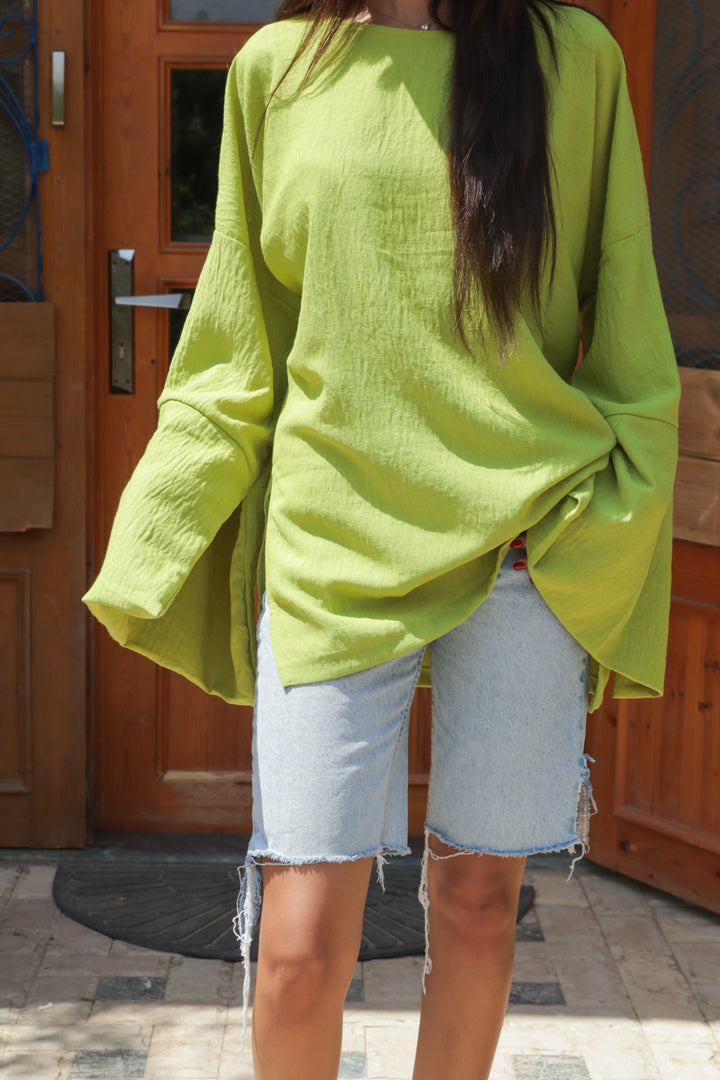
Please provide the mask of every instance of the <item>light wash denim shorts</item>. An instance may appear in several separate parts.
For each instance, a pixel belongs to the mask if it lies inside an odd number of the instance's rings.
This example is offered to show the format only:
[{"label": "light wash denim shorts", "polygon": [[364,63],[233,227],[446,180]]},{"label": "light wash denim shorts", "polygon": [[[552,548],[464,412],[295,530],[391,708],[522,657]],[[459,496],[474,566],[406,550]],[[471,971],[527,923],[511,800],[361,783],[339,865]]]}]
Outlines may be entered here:
[{"label": "light wash denim shorts", "polygon": [[[594,806],[584,745],[588,697],[589,655],[560,623],[531,582],[527,571],[512,568],[524,552],[510,549],[503,561],[489,597],[461,624],[431,644],[432,688],[432,755],[426,830],[461,852],[513,856],[587,848],[587,823]],[[362,671],[324,682],[282,687],[272,651],[268,611],[264,604],[258,624],[258,664],[253,739],[253,831],[245,864],[235,926],[247,968],[252,930],[261,903],[260,861],[265,858],[293,864],[377,856],[380,877],[385,855],[407,853],[408,717],[422,662],[423,648]],[[426,875],[428,847],[426,843],[420,898],[427,910]]]}]

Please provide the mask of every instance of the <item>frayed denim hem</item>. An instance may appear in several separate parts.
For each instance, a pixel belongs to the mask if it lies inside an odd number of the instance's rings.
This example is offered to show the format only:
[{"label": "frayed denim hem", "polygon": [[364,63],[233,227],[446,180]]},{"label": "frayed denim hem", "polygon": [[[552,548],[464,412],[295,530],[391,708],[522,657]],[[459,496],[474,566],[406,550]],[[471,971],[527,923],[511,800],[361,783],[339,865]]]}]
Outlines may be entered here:
[{"label": "frayed denim hem", "polygon": [[[511,858],[520,858],[538,854],[548,854],[566,851],[573,856],[567,881],[572,877],[575,864],[589,852],[589,824],[591,816],[597,812],[597,806],[593,795],[588,762],[595,762],[593,758],[585,754],[580,761],[580,776],[578,786],[578,803],[575,834],[567,840],[549,846],[512,850],[497,850],[490,848],[480,848],[470,845],[461,845],[427,823],[425,829],[425,841],[418,898],[424,912],[425,948],[425,959],[422,978],[422,992],[426,994],[426,976],[432,971],[432,961],[429,954],[429,901],[427,877],[429,859],[440,861],[466,854],[489,855]],[[440,855],[432,851],[429,846],[429,838],[431,834],[448,846],[456,849],[452,854]],[[581,849],[578,855],[573,854],[579,843]]]},{"label": "frayed denim hem", "polygon": [[243,1003],[241,1040],[241,1056],[244,1050],[250,994],[250,957],[253,930],[258,920],[262,903],[262,858],[288,866],[301,866],[319,863],[339,863],[357,861],[364,858],[375,858],[378,883],[384,892],[384,867],[387,857],[395,855],[401,856],[412,854],[409,846],[382,845],[350,856],[322,856],[288,857],[270,849],[250,849],[247,853],[244,865],[237,868],[240,879],[240,889],[237,899],[236,914],[233,919],[233,931],[240,945],[241,957],[244,970],[242,999]]}]

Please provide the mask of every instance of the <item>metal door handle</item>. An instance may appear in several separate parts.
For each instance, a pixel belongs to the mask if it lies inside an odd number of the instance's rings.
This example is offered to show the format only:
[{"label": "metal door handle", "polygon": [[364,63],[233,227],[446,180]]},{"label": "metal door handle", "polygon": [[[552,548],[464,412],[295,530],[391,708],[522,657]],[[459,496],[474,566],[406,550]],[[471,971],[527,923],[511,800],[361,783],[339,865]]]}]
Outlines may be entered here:
[{"label": "metal door handle", "polygon": [[135,250],[131,249],[116,249],[109,252],[110,318],[110,346],[109,387],[111,393],[134,394],[134,311],[136,307],[178,310],[188,310],[193,295],[189,292],[183,292],[153,295],[133,295]]},{"label": "metal door handle", "polygon": [[192,299],[192,293],[180,293],[115,296],[114,301],[115,305],[124,306],[153,308],[179,310],[188,310]]},{"label": "metal door handle", "polygon": [[53,127],[65,127],[65,50],[53,50],[52,55],[51,94],[51,121]]}]

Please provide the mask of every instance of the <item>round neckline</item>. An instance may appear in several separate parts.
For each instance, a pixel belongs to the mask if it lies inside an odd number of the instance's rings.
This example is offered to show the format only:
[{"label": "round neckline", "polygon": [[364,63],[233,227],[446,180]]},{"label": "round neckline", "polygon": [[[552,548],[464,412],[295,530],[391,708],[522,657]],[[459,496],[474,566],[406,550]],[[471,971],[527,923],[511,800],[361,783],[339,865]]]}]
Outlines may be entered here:
[{"label": "round neckline", "polygon": [[375,31],[388,31],[393,34],[409,34],[418,35],[426,37],[448,37],[452,35],[452,31],[445,30],[441,29],[437,30],[424,30],[419,27],[415,28],[407,27],[395,27],[370,21],[360,21],[352,19],[343,20],[343,21],[362,28],[371,28]]}]

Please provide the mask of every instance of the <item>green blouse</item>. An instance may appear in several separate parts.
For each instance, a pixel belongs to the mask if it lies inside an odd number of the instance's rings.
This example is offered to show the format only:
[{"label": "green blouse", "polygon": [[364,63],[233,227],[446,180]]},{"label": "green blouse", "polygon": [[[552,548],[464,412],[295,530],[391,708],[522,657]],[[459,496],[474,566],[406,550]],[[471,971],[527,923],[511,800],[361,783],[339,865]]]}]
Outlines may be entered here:
[{"label": "green blouse", "polygon": [[[620,50],[601,23],[585,12],[566,8],[553,17],[558,69],[540,32],[538,42],[550,89],[558,254],[552,287],[545,281],[543,332],[528,313],[518,319],[516,351],[502,360],[476,340],[470,355],[454,334],[452,296],[453,237],[444,142],[454,36],[352,23],[302,93],[296,93],[305,61],[281,84],[260,126],[264,108],[308,24],[302,19],[270,24],[255,34],[232,63],[227,86],[215,234],[159,404],[159,425],[122,496],[102,570],[84,600],[116,639],[232,702],[253,702],[255,656],[255,586],[267,591],[275,655],[284,685],[325,680],[373,665],[422,646],[460,624],[487,596],[512,538],[527,529],[530,575],[547,604],[591,656],[593,707],[598,705],[611,670],[617,698],[662,694],[667,637],[679,378],[654,266],[643,170]],[[581,318],[585,359],[576,366]]]}]

